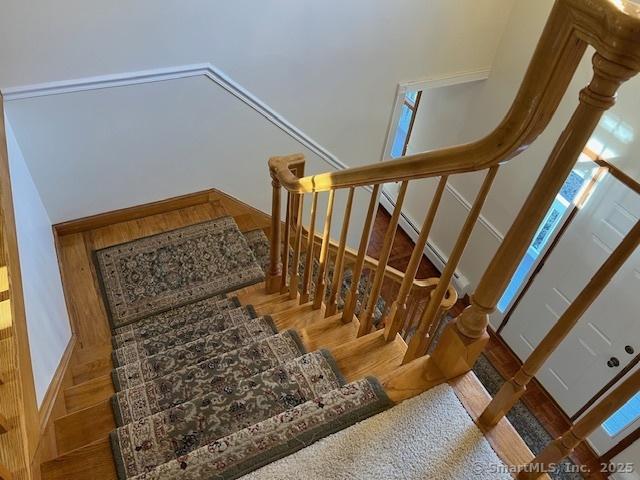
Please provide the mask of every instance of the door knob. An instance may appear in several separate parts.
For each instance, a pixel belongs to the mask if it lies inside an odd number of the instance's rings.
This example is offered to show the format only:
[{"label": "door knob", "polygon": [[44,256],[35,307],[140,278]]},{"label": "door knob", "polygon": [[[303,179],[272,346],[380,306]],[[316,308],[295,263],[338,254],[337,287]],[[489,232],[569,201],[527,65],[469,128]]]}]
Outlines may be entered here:
[{"label": "door knob", "polygon": [[628,344],[625,348],[626,353],[630,354],[634,354],[635,352],[633,347],[629,345]]},{"label": "door knob", "polygon": [[620,361],[615,357],[612,357],[611,359],[607,361],[607,365],[611,368],[617,367],[620,365]]}]

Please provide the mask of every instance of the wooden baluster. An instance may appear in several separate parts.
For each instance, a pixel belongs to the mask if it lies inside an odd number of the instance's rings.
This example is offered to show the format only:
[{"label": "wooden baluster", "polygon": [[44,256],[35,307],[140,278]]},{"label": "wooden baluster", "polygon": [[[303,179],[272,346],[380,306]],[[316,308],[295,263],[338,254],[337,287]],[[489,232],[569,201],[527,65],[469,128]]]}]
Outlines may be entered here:
[{"label": "wooden baluster", "polygon": [[373,188],[367,214],[363,228],[357,258],[353,267],[352,276],[352,281],[349,293],[345,302],[345,307],[343,311],[343,322],[347,323],[352,322],[358,299],[358,289],[364,265],[366,253],[372,228],[378,205],[378,196],[381,185],[375,185]]},{"label": "wooden baluster", "polygon": [[417,297],[415,293],[411,294],[407,303],[408,307],[405,315],[404,316],[402,329],[401,330],[403,338],[406,340],[413,323],[413,321],[420,307],[419,299]]},{"label": "wooden baluster", "polygon": [[281,233],[281,186],[275,175],[272,171],[272,205],[270,255],[270,266],[265,284],[267,293],[274,293],[279,292],[281,275],[280,251]]},{"label": "wooden baluster", "polygon": [[427,341],[427,335],[432,323],[436,320],[441,303],[448,289],[458,264],[467,244],[498,170],[499,166],[494,166],[488,170],[482,185],[477,195],[474,203],[466,219],[436,287],[432,294],[421,318],[417,329],[408,346],[402,363],[407,363],[424,354]]},{"label": "wooden baluster", "polygon": [[293,299],[297,298],[298,293],[300,257],[302,245],[303,227],[302,222],[304,199],[302,194],[296,196],[296,200],[294,201],[295,213],[296,225],[294,243],[294,248],[292,262],[292,271],[290,279],[289,298]]},{"label": "wooden baluster", "polygon": [[313,306],[314,309],[319,309],[323,303],[326,284],[326,271],[329,247],[331,224],[334,203],[335,195],[335,190],[330,190],[329,192],[327,208],[324,225],[323,235],[323,239],[320,252],[319,261],[318,275]]},{"label": "wooden baluster", "polygon": [[408,181],[404,181],[401,185],[394,210],[391,217],[380,253],[379,263],[375,273],[370,297],[369,297],[366,309],[360,317],[360,324],[358,332],[358,336],[367,335],[371,328],[373,312],[375,311],[376,303],[381,290],[387,264],[395,237],[402,206],[406,193]]},{"label": "wooden baluster", "polygon": [[407,313],[407,299],[421,261],[431,228],[433,224],[447,181],[448,176],[442,176],[439,182],[416,243],[397,297],[392,306],[385,328],[385,340],[392,341],[400,329]]},{"label": "wooden baluster", "polygon": [[338,249],[336,256],[331,288],[331,293],[326,306],[325,315],[327,317],[335,314],[337,310],[337,302],[342,286],[344,270],[344,259],[348,229],[350,220],[355,188],[350,188],[346,205]]},{"label": "wooden baluster", "polygon": [[471,299],[471,305],[459,316],[454,324],[447,326],[432,355],[433,361],[448,379],[469,371],[485,347],[488,340],[486,330],[489,315],[495,310],[497,304],[524,255],[535,233],[598,123],[603,113],[615,103],[615,94],[621,84],[636,73],[625,66],[609,61],[597,53],[593,56],[594,76],[589,85],[580,92],[580,103],[554,147],[533,188],[484,273]]},{"label": "wooden baluster", "polygon": [[540,477],[544,472],[548,470],[550,465],[558,463],[572,452],[574,448],[616,412],[640,390],[640,370],[637,370],[586,414],[568,431],[560,437],[549,443],[541,453],[536,456],[532,462],[521,470],[517,477],[518,480],[532,480]]},{"label": "wooden baluster", "polygon": [[312,195],[312,202],[310,214],[310,222],[308,232],[308,238],[304,270],[303,275],[302,287],[300,295],[300,303],[302,304],[309,301],[310,284],[311,284],[313,270],[313,260],[315,240],[315,229],[318,194],[319,193],[315,192]]},{"label": "wooden baluster", "polygon": [[515,376],[505,383],[484,411],[479,420],[484,426],[494,426],[513,406],[523,394],[529,381],[535,376],[545,362],[558,346],[567,336],[583,314],[596,299],[640,243],[640,220],[634,226],[594,275],[588,283],[526,360]]},{"label": "wooden baluster", "polygon": [[293,209],[292,194],[287,191],[286,213],[285,218],[284,235],[282,247],[281,260],[282,267],[281,268],[281,276],[280,293],[284,293],[288,291],[287,281],[289,273],[289,260],[290,240],[292,217],[292,207]]}]

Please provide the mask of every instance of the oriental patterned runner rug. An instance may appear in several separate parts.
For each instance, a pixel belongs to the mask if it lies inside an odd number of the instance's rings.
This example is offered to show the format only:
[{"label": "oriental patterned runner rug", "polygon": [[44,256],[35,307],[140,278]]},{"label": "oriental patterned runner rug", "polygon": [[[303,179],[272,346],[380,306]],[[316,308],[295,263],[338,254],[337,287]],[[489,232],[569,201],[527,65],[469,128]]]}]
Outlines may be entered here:
[{"label": "oriental patterned runner rug", "polygon": [[112,327],[116,329],[151,315],[219,294],[235,290],[262,281],[265,275],[232,217],[224,217],[210,221],[147,237],[96,251],[95,256],[97,269]]},{"label": "oriental patterned runner rug", "polygon": [[[309,446],[320,439],[357,423],[390,407],[391,403],[376,378],[369,377],[332,390],[312,400],[302,403],[251,426],[237,431],[197,449],[186,455],[172,460],[133,478],[137,480],[202,480],[206,479],[233,480],[254,470]],[[358,464],[352,463],[353,468],[348,478],[357,478]],[[299,478],[305,478],[305,472],[301,470]],[[361,447],[371,449],[371,443]],[[329,462],[326,470],[332,470]]]},{"label": "oriental patterned runner rug", "polygon": [[[143,478],[199,480],[236,477],[296,451],[316,441],[390,407],[392,404],[375,378],[367,378],[347,385],[329,351],[323,350],[307,353],[296,331],[278,332],[270,316],[258,317],[252,305],[242,305],[230,292],[262,280],[269,261],[269,241],[262,230],[241,234],[232,218],[227,217],[96,251],[96,264],[113,329],[112,378],[116,392],[111,401],[117,429],[109,435],[119,479]],[[342,294],[349,288],[351,275],[347,272]]]},{"label": "oriental patterned runner rug", "polygon": [[289,330],[237,349],[176,371],[155,380],[116,393],[112,398],[113,408],[117,425],[122,426],[178,405],[213,391],[220,392],[231,388],[243,379],[288,362],[306,353],[301,341],[296,332]]},{"label": "oriental patterned runner rug", "polygon": [[297,358],[280,366],[258,374],[219,391],[213,390],[204,395],[175,407],[126,425],[111,433],[111,441],[118,471],[128,477],[143,473],[173,459],[187,455],[194,450],[218,439],[297,406],[340,387],[345,383],[328,351],[320,350]]}]

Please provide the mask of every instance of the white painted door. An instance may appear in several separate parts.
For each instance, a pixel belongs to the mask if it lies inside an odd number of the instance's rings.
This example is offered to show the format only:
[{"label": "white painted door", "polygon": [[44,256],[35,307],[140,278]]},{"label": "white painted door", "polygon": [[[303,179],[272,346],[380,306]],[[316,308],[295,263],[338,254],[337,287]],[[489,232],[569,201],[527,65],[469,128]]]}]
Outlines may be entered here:
[{"label": "white painted door", "polygon": [[[640,197],[609,175],[605,175],[582,210],[578,213],[500,334],[521,359],[525,359],[548,331],[640,216]],[[549,359],[537,377],[568,415],[572,416],[636,356],[625,351],[630,347],[635,352],[640,351],[640,248],[626,263],[594,304],[590,307],[569,336]]]}]

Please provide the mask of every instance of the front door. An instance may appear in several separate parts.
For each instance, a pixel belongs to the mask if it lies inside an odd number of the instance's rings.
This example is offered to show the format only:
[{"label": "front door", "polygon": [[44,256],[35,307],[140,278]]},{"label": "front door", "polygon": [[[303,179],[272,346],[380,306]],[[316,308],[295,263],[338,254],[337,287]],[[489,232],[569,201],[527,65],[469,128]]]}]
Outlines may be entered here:
[{"label": "front door", "polygon": [[[541,340],[640,216],[640,197],[610,175],[605,175],[588,201],[577,214],[529,289],[513,312],[501,335],[523,361]],[[537,376],[539,380],[569,416],[574,415],[603,387],[609,383],[640,351],[640,251],[636,251],[596,301],[588,310],[568,337],[552,355]]]}]

